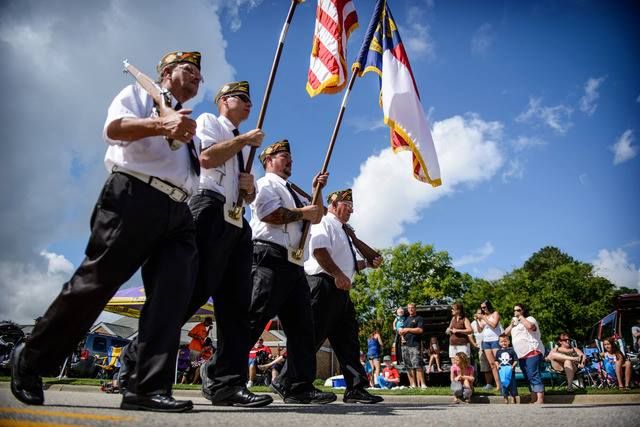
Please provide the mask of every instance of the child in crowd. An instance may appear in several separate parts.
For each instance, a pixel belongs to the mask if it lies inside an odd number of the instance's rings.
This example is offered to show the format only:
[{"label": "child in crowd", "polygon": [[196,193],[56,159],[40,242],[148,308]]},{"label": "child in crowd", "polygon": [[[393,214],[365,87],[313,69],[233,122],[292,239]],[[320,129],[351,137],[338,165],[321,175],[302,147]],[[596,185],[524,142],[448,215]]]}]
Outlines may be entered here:
[{"label": "child in crowd", "polygon": [[632,370],[631,362],[622,354],[618,347],[616,340],[612,337],[604,340],[603,343],[604,351],[601,356],[603,360],[603,366],[606,373],[609,377],[611,379],[617,380],[619,390],[628,391],[630,386]]},{"label": "child in crowd", "polygon": [[451,381],[451,388],[454,398],[454,403],[458,404],[461,400],[466,403],[470,403],[470,400],[473,393],[473,384],[475,380],[474,369],[470,364],[467,354],[463,352],[458,352],[454,358],[453,358],[450,377]]},{"label": "child in crowd", "polygon": [[[393,327],[397,335],[399,330],[405,326],[405,322],[406,318],[404,310],[402,307],[399,307],[396,312],[396,316],[393,323]],[[401,342],[402,344],[406,343],[404,336],[401,336]]]},{"label": "child in crowd", "polygon": [[399,372],[396,367],[392,364],[391,357],[387,355],[383,357],[384,368],[381,374],[378,379],[378,383],[382,389],[390,389],[399,385],[400,381],[400,376]]},{"label": "child in crowd", "polygon": [[517,403],[517,398],[518,394],[516,384],[515,371],[518,361],[517,355],[510,345],[510,339],[508,335],[503,333],[499,337],[499,343],[500,347],[496,353],[496,359],[495,363],[497,367],[501,385],[500,390],[505,403],[509,404],[509,397],[513,398],[513,404]]},{"label": "child in crowd", "polygon": [[435,364],[437,368],[438,372],[442,372],[440,365],[440,350],[438,342],[437,337],[431,337],[428,351],[429,357],[429,361],[427,369],[427,373],[436,372],[432,369],[432,365]]}]

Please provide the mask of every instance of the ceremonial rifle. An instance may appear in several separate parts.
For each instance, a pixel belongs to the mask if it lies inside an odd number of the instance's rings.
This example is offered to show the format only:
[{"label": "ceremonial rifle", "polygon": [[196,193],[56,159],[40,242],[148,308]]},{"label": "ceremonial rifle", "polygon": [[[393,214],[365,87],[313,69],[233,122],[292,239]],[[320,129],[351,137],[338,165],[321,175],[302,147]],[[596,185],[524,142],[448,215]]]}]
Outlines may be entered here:
[{"label": "ceremonial rifle", "polygon": [[344,230],[351,240],[353,244],[360,253],[365,259],[369,265],[373,265],[373,260],[376,258],[381,257],[381,254],[374,249],[369,246],[364,242],[362,240],[358,239],[353,228],[349,224],[345,224]]},{"label": "ceremonial rifle", "polygon": [[[156,104],[159,116],[163,117],[166,116],[175,110],[171,107],[171,96],[169,92],[166,88],[159,88],[154,81],[150,77],[143,73],[135,66],[129,63],[127,59],[123,59],[124,72],[132,75],[138,83],[152,98]],[[172,151],[179,149],[182,142],[165,137]]]}]

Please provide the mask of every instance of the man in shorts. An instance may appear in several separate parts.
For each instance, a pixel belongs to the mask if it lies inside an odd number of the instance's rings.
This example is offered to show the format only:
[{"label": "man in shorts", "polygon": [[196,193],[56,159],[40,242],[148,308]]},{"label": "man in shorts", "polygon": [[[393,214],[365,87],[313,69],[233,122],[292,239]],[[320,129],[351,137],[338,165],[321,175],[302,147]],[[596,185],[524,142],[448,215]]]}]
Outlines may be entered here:
[{"label": "man in shorts", "polygon": [[422,355],[421,354],[421,340],[423,332],[424,320],[422,317],[417,315],[415,304],[411,303],[407,305],[409,316],[405,321],[404,327],[397,331],[406,341],[402,347],[402,356],[407,372],[411,388],[418,386],[422,388],[426,388],[424,376]]}]

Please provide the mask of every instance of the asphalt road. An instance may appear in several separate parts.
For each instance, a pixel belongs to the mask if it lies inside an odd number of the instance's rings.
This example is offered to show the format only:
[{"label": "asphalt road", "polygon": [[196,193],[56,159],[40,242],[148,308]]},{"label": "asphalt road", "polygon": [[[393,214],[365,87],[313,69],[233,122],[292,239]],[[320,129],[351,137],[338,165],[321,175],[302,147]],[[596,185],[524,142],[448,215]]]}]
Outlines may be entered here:
[{"label": "asphalt road", "polygon": [[530,405],[505,405],[493,400],[491,404],[450,404],[445,397],[415,396],[403,397],[395,396],[378,405],[347,405],[340,401],[327,405],[286,405],[279,399],[267,407],[254,410],[214,407],[202,397],[190,396],[194,403],[194,411],[183,414],[167,414],[119,410],[120,396],[80,389],[68,391],[46,391],[46,406],[36,407],[23,405],[12,397],[7,387],[0,387],[0,427],[45,426],[181,426],[269,426],[324,427],[337,425],[353,427],[394,426],[460,426],[484,420],[483,425],[501,425],[519,427],[548,425],[577,426],[638,426],[640,418],[640,399],[616,399],[611,396],[592,400],[588,403]]}]

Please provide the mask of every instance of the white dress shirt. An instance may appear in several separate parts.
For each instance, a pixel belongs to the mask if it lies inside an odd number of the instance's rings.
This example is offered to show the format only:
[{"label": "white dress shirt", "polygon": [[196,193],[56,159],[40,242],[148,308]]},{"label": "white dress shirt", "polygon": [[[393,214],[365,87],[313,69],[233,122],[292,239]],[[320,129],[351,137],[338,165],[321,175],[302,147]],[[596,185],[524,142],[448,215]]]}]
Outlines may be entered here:
[{"label": "white dress shirt", "polygon": [[[252,215],[250,224],[252,229],[253,239],[257,239],[274,243],[286,248],[297,249],[302,235],[302,220],[282,225],[269,224],[260,220],[270,214],[280,207],[291,209],[296,207],[294,199],[286,186],[286,181],[276,174],[268,172],[261,178],[257,180],[257,193],[256,198],[251,204],[251,211]],[[298,197],[305,206],[309,204],[309,200],[299,194]],[[308,245],[305,245],[305,260],[308,254]]]},{"label": "white dress shirt", "polygon": [[[236,154],[233,156],[225,161],[225,163],[217,167],[208,169],[202,168],[200,180],[199,188],[215,191],[226,197],[227,202],[237,202],[239,191],[238,185],[240,169]],[[203,113],[196,119],[197,125],[196,134],[200,141],[202,151],[214,144],[228,141],[234,138],[233,131],[235,127],[227,117],[221,115],[217,117],[210,113]],[[250,151],[250,147],[246,146],[242,148],[243,160],[246,164]]]},{"label": "white dress shirt", "polygon": [[353,254],[350,248],[350,243],[346,234],[342,227],[342,223],[333,213],[329,212],[322,219],[320,223],[312,225],[310,234],[309,249],[310,256],[305,262],[305,272],[310,275],[321,273],[329,273],[322,268],[316,259],[313,254],[315,249],[322,248],[326,249],[334,262],[347,277],[352,279],[355,273],[355,268]]},{"label": "white dress shirt", "polygon": [[[109,145],[105,155],[104,162],[107,169],[110,173],[114,165],[132,171],[156,177],[169,182],[185,190],[188,194],[192,194],[197,187],[198,177],[191,169],[189,157],[189,149],[185,144],[181,144],[178,150],[172,151],[164,136],[147,137],[133,141],[122,141],[110,139],[106,131],[109,124],[115,120],[123,118],[147,118],[156,115],[152,97],[142,88],[137,83],[126,87],[114,98],[109,108],[103,131],[103,137]],[[197,147],[199,143],[194,136],[194,143]]]}]

